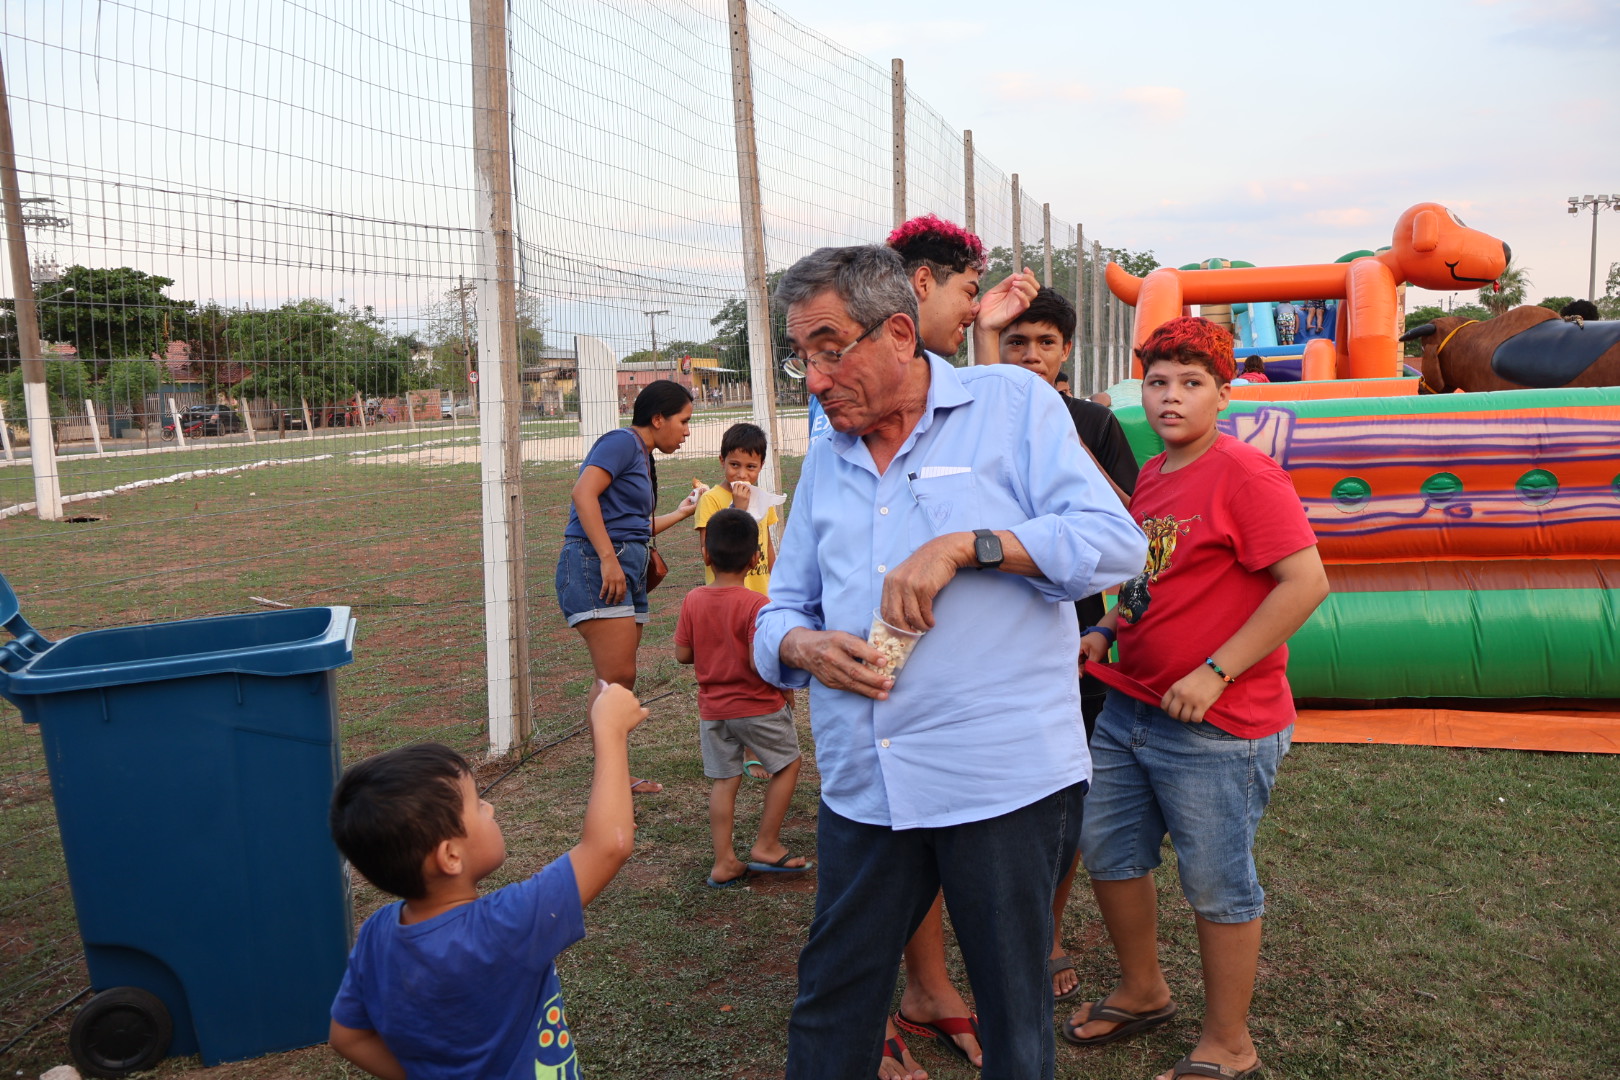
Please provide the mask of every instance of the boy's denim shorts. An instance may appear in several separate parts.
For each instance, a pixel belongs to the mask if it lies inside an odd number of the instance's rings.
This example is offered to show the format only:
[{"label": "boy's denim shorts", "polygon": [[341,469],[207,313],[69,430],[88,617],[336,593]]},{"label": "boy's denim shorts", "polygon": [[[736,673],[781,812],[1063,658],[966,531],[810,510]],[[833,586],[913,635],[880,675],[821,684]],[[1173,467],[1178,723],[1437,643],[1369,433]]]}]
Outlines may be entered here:
[{"label": "boy's denim shorts", "polygon": [[1110,690],[1091,742],[1093,778],[1081,830],[1081,853],[1088,875],[1097,880],[1124,880],[1145,876],[1160,864],[1163,839],[1168,832],[1176,852],[1183,893],[1196,913],[1214,923],[1244,923],[1263,915],[1265,894],[1259,882],[1252,853],[1256,833],[1271,792],[1278,765],[1290,748],[1293,727],[1259,739],[1238,738],[1207,722],[1185,723],[1118,690]]},{"label": "boy's denim shorts", "polygon": [[801,756],[791,705],[770,714],[746,718],[700,722],[700,742],[705,776],[711,779],[726,779],[743,774],[745,762],[743,747],[751,749],[767,772],[774,776]]},{"label": "boy's denim shorts", "polygon": [[635,617],[636,622],[646,624],[650,618],[647,590],[645,584],[649,556],[647,543],[625,540],[614,547],[626,578],[626,593],[617,605],[607,606],[601,597],[602,581],[600,560],[590,542],[576,538],[566,538],[559,556],[554,582],[558,605],[571,627],[590,619]]}]

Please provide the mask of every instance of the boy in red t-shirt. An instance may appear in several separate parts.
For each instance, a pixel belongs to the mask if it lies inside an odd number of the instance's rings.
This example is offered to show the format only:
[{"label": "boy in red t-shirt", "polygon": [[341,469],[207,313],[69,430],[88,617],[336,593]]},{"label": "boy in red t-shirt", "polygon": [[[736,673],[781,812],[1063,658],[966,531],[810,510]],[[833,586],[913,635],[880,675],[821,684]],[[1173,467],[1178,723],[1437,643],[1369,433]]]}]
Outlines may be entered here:
[{"label": "boy in red t-shirt", "polygon": [[[803,857],[792,856],[778,836],[799,775],[801,757],[789,697],[757,676],[752,659],[755,618],[769,598],[745,585],[748,573],[760,560],[757,522],[745,511],[728,508],[715,512],[705,524],[703,558],[714,574],[713,583],[693,589],[683,600],[675,635],[675,657],[681,664],[695,664],[698,685],[702,753],[705,775],[714,780],[710,798],[710,822],[716,858],[706,883],[713,889],[740,885],[750,873],[802,873],[812,867]],[[736,857],[733,835],[736,796],[744,773],[744,745],[750,748],[770,774],[759,829],[747,863]]]},{"label": "boy in red t-shirt", "polygon": [[[1269,456],[1216,429],[1235,371],[1231,333],[1202,318],[1180,317],[1159,326],[1141,346],[1143,408],[1167,449],[1144,464],[1130,507],[1150,540],[1145,572],[1121,586],[1118,606],[1082,635],[1082,665],[1111,688],[1091,744],[1094,773],[1081,831],[1081,853],[1121,967],[1121,983],[1102,1000],[1084,1005],[1061,1028],[1064,1039],[1081,1046],[1102,1046],[1167,1023],[1177,1011],[1158,961],[1156,893],[1152,875],[1167,831],[1175,846],[1183,892],[1195,912],[1207,1001],[1201,1036],[1195,1049],[1160,1076],[1162,1080],[1194,1075],[1236,1080],[1258,1074],[1261,1066],[1247,1024],[1259,952],[1264,895],[1254,868],[1253,843],[1280,761],[1289,748],[1295,713],[1286,674],[1286,641],[1326,596],[1329,588],[1312,532],[1287,473]],[[1117,633],[1120,660],[1104,663]]]}]

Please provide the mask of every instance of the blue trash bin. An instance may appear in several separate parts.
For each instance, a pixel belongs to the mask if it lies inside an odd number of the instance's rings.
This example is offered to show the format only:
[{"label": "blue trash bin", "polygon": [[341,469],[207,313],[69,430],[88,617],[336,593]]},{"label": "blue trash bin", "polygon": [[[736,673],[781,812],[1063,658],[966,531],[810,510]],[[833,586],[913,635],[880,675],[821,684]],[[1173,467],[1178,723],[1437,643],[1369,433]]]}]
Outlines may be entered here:
[{"label": "blue trash bin", "polygon": [[330,796],[340,772],[334,669],[351,661],[354,625],[347,607],[294,609],[89,631],[49,643],[23,620],[10,585],[0,576],[0,622],[16,639],[0,647],[0,693],[40,729],[90,980],[97,993],[76,1017],[70,1044],[80,1066],[95,1075],[114,1076],[147,1067],[164,1056],[200,1053],[207,1065],[318,1043],[327,1037],[329,1006],[341,979],[351,938],[351,907],[346,872],[326,826]]}]

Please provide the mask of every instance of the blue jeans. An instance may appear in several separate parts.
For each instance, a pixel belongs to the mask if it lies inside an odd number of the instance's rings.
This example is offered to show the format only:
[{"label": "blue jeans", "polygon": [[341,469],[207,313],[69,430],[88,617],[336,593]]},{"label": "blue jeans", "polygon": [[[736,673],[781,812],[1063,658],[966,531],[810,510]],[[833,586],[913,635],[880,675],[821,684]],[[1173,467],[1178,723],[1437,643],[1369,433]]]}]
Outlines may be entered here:
[{"label": "blue jeans", "polygon": [[1125,880],[1145,876],[1160,864],[1163,839],[1167,832],[1175,847],[1182,890],[1193,910],[1212,923],[1244,923],[1264,915],[1264,895],[1253,860],[1253,843],[1281,761],[1290,748],[1293,727],[1255,740],[1236,737],[1207,722],[1182,723],[1156,707],[1111,689],[1091,742],[1094,776],[1081,835],[1081,852],[1088,875],[1099,880]]},{"label": "blue jeans", "polygon": [[787,1069],[788,1080],[869,1080],[878,1070],[885,1020],[897,978],[902,951],[942,887],[967,970],[979,1019],[984,1058],[983,1080],[1050,1080],[1054,1070],[1051,981],[1045,970],[1053,933],[1051,908],[1056,885],[1075,849],[1086,785],[1083,781],[996,818],[942,828],[899,830],[853,821],[819,805],[817,908],[799,963],[799,992],[790,1018]]},{"label": "blue jeans", "polygon": [[650,557],[646,542],[628,540],[615,542],[615,551],[626,579],[626,592],[619,605],[605,606],[601,598],[602,580],[600,559],[589,542],[576,538],[565,538],[559,556],[554,579],[555,595],[570,628],[590,619],[634,617],[637,622],[644,624],[651,620],[645,574]]}]

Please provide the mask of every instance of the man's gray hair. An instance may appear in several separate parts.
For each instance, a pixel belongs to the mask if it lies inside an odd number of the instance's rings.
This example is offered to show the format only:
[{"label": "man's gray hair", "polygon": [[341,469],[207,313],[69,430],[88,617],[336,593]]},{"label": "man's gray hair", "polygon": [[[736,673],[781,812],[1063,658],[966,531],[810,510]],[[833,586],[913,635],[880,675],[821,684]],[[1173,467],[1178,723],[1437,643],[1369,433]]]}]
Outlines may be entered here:
[{"label": "man's gray hair", "polygon": [[[915,331],[919,324],[918,302],[900,254],[879,244],[842,247],[823,247],[800,259],[787,270],[777,285],[774,300],[784,312],[793,305],[806,302],[831,289],[842,300],[850,318],[865,327],[897,313],[908,315]],[[922,346],[920,332],[916,338],[917,355],[921,355]]]}]

